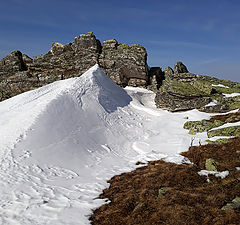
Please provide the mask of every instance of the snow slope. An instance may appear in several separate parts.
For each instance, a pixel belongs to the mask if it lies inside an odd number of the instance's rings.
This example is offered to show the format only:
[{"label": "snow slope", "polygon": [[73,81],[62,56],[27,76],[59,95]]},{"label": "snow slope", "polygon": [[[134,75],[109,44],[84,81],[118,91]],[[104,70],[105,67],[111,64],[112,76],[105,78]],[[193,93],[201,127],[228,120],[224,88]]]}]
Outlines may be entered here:
[{"label": "snow slope", "polygon": [[[0,189],[0,224],[43,225],[47,224],[56,225],[78,225],[89,224],[88,217],[91,213],[91,209],[97,207],[106,201],[95,199],[107,185],[106,181],[115,175],[136,168],[135,162],[140,161],[144,162],[151,160],[163,158],[167,161],[181,163],[188,160],[177,154],[187,150],[192,140],[192,135],[187,135],[188,131],[183,129],[183,124],[188,120],[208,119],[210,115],[194,110],[180,113],[171,113],[160,109],[156,109],[154,105],[154,93],[140,88],[128,88],[123,89],[112,82],[110,78],[96,65],[80,77],[56,82],[41,88],[17,96],[0,103]],[[208,136],[204,133],[196,136],[194,140],[196,144],[205,140]]]}]

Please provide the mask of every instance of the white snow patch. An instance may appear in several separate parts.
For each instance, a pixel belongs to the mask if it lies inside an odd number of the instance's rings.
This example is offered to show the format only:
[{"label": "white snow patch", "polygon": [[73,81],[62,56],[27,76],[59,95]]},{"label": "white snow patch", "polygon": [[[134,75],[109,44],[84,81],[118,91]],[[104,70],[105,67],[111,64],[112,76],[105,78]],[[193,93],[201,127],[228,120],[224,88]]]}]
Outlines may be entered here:
[{"label": "white snow patch", "polygon": [[207,107],[213,106],[217,105],[217,101],[215,100],[212,101],[206,105],[204,106]]},{"label": "white snow patch", "polygon": [[229,127],[240,126],[240,121],[232,123],[230,123],[222,124],[224,125],[217,127],[211,129],[210,131],[220,129]]},{"label": "white snow patch", "polygon": [[217,84],[219,85],[212,84],[213,87],[218,87],[229,88],[229,87],[221,84]]},{"label": "white snow patch", "polygon": [[240,93],[235,93],[227,94],[223,93],[224,96],[228,98],[231,97],[233,97],[240,96]]},{"label": "white snow patch", "polygon": [[236,170],[240,171],[240,167],[236,167]]},{"label": "white snow patch", "polygon": [[215,141],[219,139],[228,139],[236,137],[234,136],[215,136],[211,138],[208,139],[211,141]]},{"label": "white snow patch", "polygon": [[227,176],[229,175],[229,171],[225,170],[227,171],[221,171],[223,172],[214,171],[202,170],[197,173],[201,176],[207,176],[208,178],[208,175],[214,175],[216,177],[221,177],[219,178],[223,179]]},{"label": "white snow patch", "polygon": [[217,113],[211,115],[226,115],[231,113],[235,113],[239,111],[239,109],[236,109],[231,111],[223,113]]}]

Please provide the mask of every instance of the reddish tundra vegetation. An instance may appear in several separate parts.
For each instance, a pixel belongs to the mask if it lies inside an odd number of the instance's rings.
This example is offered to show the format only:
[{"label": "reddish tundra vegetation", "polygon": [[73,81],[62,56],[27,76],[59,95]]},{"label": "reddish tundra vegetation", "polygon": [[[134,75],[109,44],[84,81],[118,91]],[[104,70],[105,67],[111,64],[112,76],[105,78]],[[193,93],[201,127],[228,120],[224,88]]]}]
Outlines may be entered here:
[{"label": "reddish tundra vegetation", "polygon": [[[109,199],[111,202],[102,206],[94,211],[91,220],[93,225],[108,224],[127,224],[131,225],[142,224],[179,224],[214,224],[218,225],[233,224],[240,224],[240,172],[238,168],[240,165],[240,137],[231,138],[227,143],[217,144],[210,144],[199,146],[191,146],[187,152],[181,153],[193,163],[179,165],[162,161],[163,160],[149,162],[146,166],[142,166],[134,171],[122,174],[114,177],[109,181],[110,187],[104,190],[100,197]],[[213,175],[204,176],[200,176],[198,172],[206,169],[206,162],[209,158],[213,159],[217,165],[217,171],[229,171],[229,175],[222,179]],[[228,116],[218,116],[214,118],[223,121],[230,117]]]}]

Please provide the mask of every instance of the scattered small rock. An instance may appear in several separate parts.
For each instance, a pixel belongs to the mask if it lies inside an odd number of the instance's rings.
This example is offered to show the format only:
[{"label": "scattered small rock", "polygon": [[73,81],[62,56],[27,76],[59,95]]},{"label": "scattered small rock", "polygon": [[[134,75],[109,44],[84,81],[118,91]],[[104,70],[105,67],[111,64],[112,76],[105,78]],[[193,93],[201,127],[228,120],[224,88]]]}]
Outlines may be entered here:
[{"label": "scattered small rock", "polygon": [[218,164],[214,159],[210,158],[208,158],[207,160],[206,158],[205,166],[206,170],[211,171],[217,171],[217,168]]},{"label": "scattered small rock", "polygon": [[168,189],[167,187],[161,187],[158,191],[158,200],[160,200],[166,192]]},{"label": "scattered small rock", "polygon": [[220,209],[224,210],[228,210],[227,211],[231,210],[238,209],[240,208],[240,197],[235,197],[237,198],[233,199],[231,203],[228,203]]}]

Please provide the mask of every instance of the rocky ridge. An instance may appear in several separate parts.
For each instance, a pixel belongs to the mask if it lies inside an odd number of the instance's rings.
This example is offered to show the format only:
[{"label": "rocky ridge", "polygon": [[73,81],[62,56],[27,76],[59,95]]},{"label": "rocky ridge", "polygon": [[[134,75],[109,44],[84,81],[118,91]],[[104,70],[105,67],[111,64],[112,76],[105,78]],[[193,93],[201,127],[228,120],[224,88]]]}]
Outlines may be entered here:
[{"label": "rocky ridge", "polygon": [[161,67],[153,67],[149,68],[147,64],[147,53],[145,48],[140,45],[129,45],[120,43],[115,39],[104,41],[102,45],[92,32],[77,36],[72,43],[63,45],[57,42],[53,43],[51,49],[44,55],[37,56],[32,59],[19,51],[14,51],[0,61],[0,101],[7,99],[15,95],[37,88],[55,81],[81,75],[95,64],[99,64],[100,66],[112,80],[123,87],[128,85],[148,88],[156,93],[155,101],[157,106],[170,111],[178,111],[187,110],[195,108],[208,112],[223,112],[240,107],[240,96],[235,95],[231,96],[232,93],[240,93],[240,84],[238,83],[190,73],[185,65],[181,62],[177,62],[173,68],[167,67],[163,72]]}]

